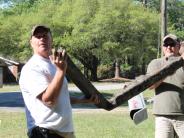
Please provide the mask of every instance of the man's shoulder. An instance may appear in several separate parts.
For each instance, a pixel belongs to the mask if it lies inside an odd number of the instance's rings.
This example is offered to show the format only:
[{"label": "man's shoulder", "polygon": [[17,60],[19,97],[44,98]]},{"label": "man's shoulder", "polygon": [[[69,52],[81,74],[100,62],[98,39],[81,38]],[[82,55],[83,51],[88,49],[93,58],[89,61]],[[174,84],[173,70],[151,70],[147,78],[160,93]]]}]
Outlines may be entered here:
[{"label": "man's shoulder", "polygon": [[149,63],[152,64],[158,64],[164,60],[164,58],[156,58],[158,59],[154,59]]},{"label": "man's shoulder", "polygon": [[151,73],[154,72],[162,67],[163,62],[163,58],[156,58],[158,59],[154,59],[148,64],[147,73]]},{"label": "man's shoulder", "polygon": [[35,70],[39,70],[41,65],[40,66],[39,61],[32,58],[30,58],[23,67],[21,71],[21,73],[27,73],[31,71],[37,69]]}]

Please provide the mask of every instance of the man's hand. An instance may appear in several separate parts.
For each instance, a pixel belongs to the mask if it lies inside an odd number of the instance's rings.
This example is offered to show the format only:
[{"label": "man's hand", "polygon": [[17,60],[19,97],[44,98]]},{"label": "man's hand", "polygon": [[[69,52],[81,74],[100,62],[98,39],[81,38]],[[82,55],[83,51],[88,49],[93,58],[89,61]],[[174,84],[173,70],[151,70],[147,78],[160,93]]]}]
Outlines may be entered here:
[{"label": "man's hand", "polygon": [[59,50],[55,50],[54,53],[53,58],[53,62],[56,66],[57,69],[63,71],[65,72],[63,73],[66,73],[67,65],[67,55],[65,50],[63,49],[57,49]]},{"label": "man's hand", "polygon": [[94,94],[90,97],[89,102],[95,104],[99,104],[100,103],[100,99],[99,99],[98,95]]},{"label": "man's hand", "polygon": [[54,77],[51,82],[48,86],[46,90],[38,96],[38,100],[39,98],[46,106],[51,107],[55,105],[57,101],[57,99],[61,91],[60,90],[63,84],[63,82],[67,67],[67,63],[66,61],[67,59],[65,50],[55,50],[54,53],[53,57],[51,57],[52,62],[55,64],[56,68],[56,72],[54,76]]}]

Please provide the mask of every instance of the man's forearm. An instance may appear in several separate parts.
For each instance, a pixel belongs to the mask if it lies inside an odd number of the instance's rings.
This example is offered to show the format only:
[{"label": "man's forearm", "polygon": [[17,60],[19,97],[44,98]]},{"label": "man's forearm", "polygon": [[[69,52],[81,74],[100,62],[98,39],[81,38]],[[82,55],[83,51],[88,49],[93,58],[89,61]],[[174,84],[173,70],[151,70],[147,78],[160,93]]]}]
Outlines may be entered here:
[{"label": "man's forearm", "polygon": [[82,99],[74,97],[70,97],[71,104],[75,104],[88,103],[93,103],[88,99],[80,98]]},{"label": "man's forearm", "polygon": [[48,86],[46,90],[40,95],[38,97],[42,102],[48,106],[52,106],[56,103],[57,99],[58,95],[59,97],[60,90],[62,86],[64,78],[64,72],[60,71],[56,71],[56,73],[53,79],[49,85]]},{"label": "man's forearm", "polygon": [[150,87],[149,88],[150,90],[155,89],[164,81],[162,80],[159,81]]}]

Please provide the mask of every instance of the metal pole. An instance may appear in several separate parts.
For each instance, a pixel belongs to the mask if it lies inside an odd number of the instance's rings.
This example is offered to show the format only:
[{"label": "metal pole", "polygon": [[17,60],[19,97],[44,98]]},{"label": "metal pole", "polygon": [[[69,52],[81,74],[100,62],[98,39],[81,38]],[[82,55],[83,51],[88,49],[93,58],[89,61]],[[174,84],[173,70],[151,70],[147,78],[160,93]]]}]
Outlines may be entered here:
[{"label": "metal pole", "polygon": [[[164,37],[167,33],[167,0],[161,0],[161,45],[162,47],[163,43],[162,41]],[[163,52],[161,47],[161,56],[163,56]]]},{"label": "metal pole", "polygon": [[146,8],[147,6],[147,0],[143,0],[143,4]]}]

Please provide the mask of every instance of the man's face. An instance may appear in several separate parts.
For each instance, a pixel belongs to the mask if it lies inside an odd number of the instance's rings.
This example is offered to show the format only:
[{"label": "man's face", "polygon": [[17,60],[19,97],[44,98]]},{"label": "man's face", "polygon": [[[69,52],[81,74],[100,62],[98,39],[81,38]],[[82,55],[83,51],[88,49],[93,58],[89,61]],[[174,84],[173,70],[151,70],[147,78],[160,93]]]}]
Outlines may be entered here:
[{"label": "man's face", "polygon": [[171,56],[174,55],[172,56],[177,56],[179,53],[180,46],[179,42],[177,43],[174,42],[170,40],[170,41],[167,42],[166,40],[166,44],[165,42],[162,48],[163,48],[164,55],[167,57]]},{"label": "man's face", "polygon": [[35,33],[31,38],[30,43],[33,48],[34,53],[46,58],[49,58],[49,56],[51,53],[52,37],[50,33],[49,32],[42,31]]}]

